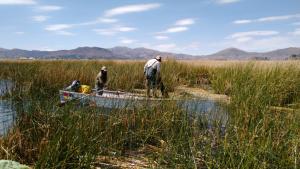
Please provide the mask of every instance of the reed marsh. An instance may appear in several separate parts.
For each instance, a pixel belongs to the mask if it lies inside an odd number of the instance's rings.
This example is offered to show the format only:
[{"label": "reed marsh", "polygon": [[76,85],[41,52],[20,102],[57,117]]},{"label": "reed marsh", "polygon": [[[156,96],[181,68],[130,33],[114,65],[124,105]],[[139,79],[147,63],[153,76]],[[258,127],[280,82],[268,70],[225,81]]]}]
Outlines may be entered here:
[{"label": "reed marsh", "polygon": [[[137,89],[144,89],[143,78],[143,70],[144,62],[140,61],[75,61],[0,61],[0,79],[10,79],[14,84],[11,97],[15,102],[26,101],[26,107],[22,103],[18,108],[18,117],[14,128],[5,136],[0,139],[0,158],[5,159],[10,159],[39,168],[92,168],[98,165],[97,160],[99,156],[121,157],[126,155],[128,151],[141,152],[150,162],[146,165],[151,168],[300,168],[300,162],[300,71],[299,62],[284,61],[280,62],[271,61],[265,62],[229,62],[221,61],[194,62],[169,60],[162,63],[162,78],[169,92],[174,92],[178,86],[186,85],[196,88],[207,88],[219,94],[227,94],[230,98],[230,103],[225,107],[229,113],[229,119],[226,125],[226,129],[222,131],[221,124],[216,121],[212,127],[207,127],[207,121],[196,114],[192,115],[170,103],[157,107],[146,107],[130,110],[120,110],[116,109],[108,111],[100,108],[90,107],[80,107],[77,102],[73,102],[63,107],[57,107],[58,99],[58,90],[68,85],[72,80],[77,79],[86,84],[93,86],[95,78],[102,65],[107,66],[109,75],[108,89],[116,90],[133,91]],[[285,109],[271,109],[275,106],[293,109],[290,112]],[[146,147],[151,147],[150,151],[145,151]]]}]

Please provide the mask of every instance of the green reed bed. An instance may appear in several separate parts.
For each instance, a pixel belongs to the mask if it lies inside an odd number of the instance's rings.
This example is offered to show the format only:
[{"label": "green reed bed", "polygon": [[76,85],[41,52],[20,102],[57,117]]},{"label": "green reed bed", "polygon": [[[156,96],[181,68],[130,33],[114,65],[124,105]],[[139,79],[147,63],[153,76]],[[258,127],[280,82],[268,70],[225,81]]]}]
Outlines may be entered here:
[{"label": "green reed bed", "polygon": [[[17,83],[16,84],[17,91],[21,91],[28,90],[29,94],[48,95],[52,95],[60,89],[70,84],[73,80],[78,79],[84,84],[90,85],[94,88],[95,78],[101,67],[105,64],[108,68],[109,80],[109,88],[114,89],[130,91],[134,89],[139,89],[144,88],[144,83],[143,70],[144,62],[127,62],[123,63],[111,61],[31,61],[27,62],[21,61],[0,62],[1,71],[0,73],[0,77],[4,79],[7,78]],[[195,68],[191,69],[189,65],[179,63],[171,60],[163,63],[162,69],[163,74],[162,78],[168,91],[173,91],[176,86],[184,84],[193,85],[201,82],[198,80],[203,77],[207,78],[208,74],[207,68]]]},{"label": "green reed bed", "polygon": [[158,162],[162,167],[193,166],[195,162],[191,160],[193,155],[191,148],[192,136],[190,125],[190,120],[185,112],[179,110],[174,106],[169,105],[135,110],[110,110],[109,113],[102,109],[95,108],[81,107],[74,103],[61,108],[55,108],[44,102],[38,102],[36,101],[20,114],[15,128],[11,131],[9,135],[1,140],[2,148],[0,152],[0,156],[3,158],[16,160],[23,163],[33,165],[37,168],[90,168],[95,162],[96,157],[100,155],[105,155],[122,156],[129,150],[137,150],[147,145],[156,146],[159,152],[149,152],[148,158]]},{"label": "green reed bed", "polygon": [[24,109],[20,109],[16,127],[5,137],[1,139],[0,158],[11,159],[40,168],[90,168],[95,165],[96,159],[98,155],[123,156],[128,150],[138,150],[150,145],[158,148],[146,153],[146,157],[157,163],[148,166],[160,168],[299,168],[300,164],[300,111],[296,108],[292,111],[272,109],[275,106],[295,108],[289,105],[298,105],[300,98],[300,70],[296,63],[290,63],[270,66],[266,67],[260,64],[248,63],[237,64],[233,66],[215,67],[193,66],[189,64],[180,63],[173,60],[164,62],[162,71],[164,81],[169,91],[173,91],[178,85],[186,85],[196,87],[211,85],[215,92],[230,95],[230,102],[228,106],[229,118],[225,131],[221,130],[220,124],[216,122],[209,130],[206,120],[196,114],[191,115],[169,102],[157,107],[144,107],[131,110],[107,110],[91,107],[81,107],[75,102],[60,108],[55,106],[58,100],[58,90],[67,85],[74,79],[79,79],[82,83],[93,85],[95,77],[102,65],[106,65],[109,69],[109,88],[130,91],[136,88],[143,88],[143,62],[85,61],[66,61],[0,62],[0,78],[5,79],[11,79],[15,84],[14,97],[18,100],[31,98],[32,103]]},{"label": "green reed bed", "polygon": [[224,140],[222,140],[222,150],[218,159],[222,167],[229,168],[299,168],[299,162],[300,126],[299,122],[300,118],[300,111],[296,109],[292,112],[288,112],[284,110],[275,110],[271,108],[274,106],[282,106],[286,107],[290,104],[299,102],[300,96],[300,70],[294,63],[279,67],[278,66],[265,68],[266,67],[257,67],[252,63],[245,66],[237,66],[230,68],[222,68],[216,69],[212,82],[213,86],[218,92],[227,94],[231,97],[229,125],[227,127],[227,132]]}]

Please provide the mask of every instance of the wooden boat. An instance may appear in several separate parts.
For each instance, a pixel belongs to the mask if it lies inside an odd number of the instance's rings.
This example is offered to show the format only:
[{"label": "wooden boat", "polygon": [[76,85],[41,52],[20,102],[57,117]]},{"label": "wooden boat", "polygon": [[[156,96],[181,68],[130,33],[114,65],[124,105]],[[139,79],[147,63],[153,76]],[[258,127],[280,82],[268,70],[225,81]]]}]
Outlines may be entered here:
[{"label": "wooden boat", "polygon": [[191,115],[195,115],[199,116],[202,120],[207,120],[208,128],[216,124],[220,122],[222,128],[220,129],[224,130],[228,119],[228,115],[226,110],[216,101],[205,98],[176,99],[174,98],[149,98],[144,96],[131,93],[115,91],[110,91],[104,90],[102,95],[97,95],[94,93],[90,94],[86,94],[61,90],[59,92],[60,96],[60,100],[62,104],[76,100],[78,100],[82,103],[85,103],[93,106],[111,109],[131,109],[143,107],[159,107],[170,103],[180,109],[184,110]]},{"label": "wooden boat", "polygon": [[142,107],[155,107],[165,105],[165,103],[169,104],[176,106],[181,109],[183,109],[190,113],[199,113],[204,115],[206,114],[209,118],[215,119],[211,116],[220,116],[220,112],[225,112],[225,117],[227,117],[226,111],[224,111],[222,106],[217,102],[213,100],[205,98],[192,98],[186,99],[164,98],[150,98],[140,95],[132,93],[125,92],[113,91],[104,90],[102,95],[96,95],[95,93],[87,94],[80,93],[61,90],[59,91],[60,96],[60,100],[62,104],[73,101],[78,100],[82,103],[86,103],[86,104],[98,107],[109,108],[118,108],[116,109],[128,108],[130,109]]},{"label": "wooden boat", "polygon": [[175,99],[155,98],[150,98],[140,95],[127,92],[114,91],[104,90],[102,95],[96,95],[95,93],[87,94],[80,93],[61,90],[59,91],[60,97],[60,101],[62,104],[73,101],[78,100],[79,100],[84,103],[89,103],[87,104],[98,106],[96,107],[115,108],[130,108],[145,105],[150,105],[148,104],[154,105],[159,104],[163,101],[176,101]]}]

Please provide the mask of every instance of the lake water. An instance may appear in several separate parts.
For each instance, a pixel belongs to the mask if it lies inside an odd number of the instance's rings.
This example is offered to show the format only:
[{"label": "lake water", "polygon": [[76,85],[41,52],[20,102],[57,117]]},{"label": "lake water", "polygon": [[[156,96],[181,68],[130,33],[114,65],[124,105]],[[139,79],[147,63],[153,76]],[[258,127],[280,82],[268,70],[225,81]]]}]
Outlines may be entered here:
[{"label": "lake water", "polygon": [[196,99],[185,100],[187,101],[182,101],[179,106],[183,109],[187,111],[191,116],[198,116],[202,122],[207,122],[207,124],[209,129],[213,127],[215,123],[219,125],[217,126],[222,128],[220,129],[225,130],[228,119],[228,113],[224,105],[217,101],[205,98],[194,98]]},{"label": "lake water", "polygon": [[[7,100],[4,100],[0,99],[0,136],[6,134],[8,130],[12,127],[16,114],[16,110],[15,112],[14,107],[11,101]],[[2,96],[8,92],[9,92],[12,86],[12,85],[11,81],[5,80],[0,80],[0,96]]]},{"label": "lake water", "polygon": [[94,96],[88,96],[78,93],[70,92],[66,92],[60,91],[61,101],[64,102],[70,100],[79,100],[83,103],[86,103],[88,106],[91,102],[94,105],[107,109],[122,109],[126,108],[131,109],[150,107],[159,107],[170,103],[175,105],[178,109],[182,109],[186,111],[191,117],[196,117],[203,122],[207,123],[207,127],[210,128],[217,124],[220,128],[225,128],[228,118],[228,114],[226,110],[224,105],[217,101],[212,99],[203,97],[204,98],[190,98],[182,100],[174,100],[170,99],[162,100],[153,100],[141,99],[141,96],[123,95],[119,95],[108,93],[103,94],[102,97]]},{"label": "lake water", "polygon": [[[181,108],[187,111],[190,115],[194,116],[194,115],[198,116],[200,120],[207,122],[208,128],[212,128],[215,123],[219,124],[219,128],[220,126],[224,130],[228,119],[228,114],[222,105],[216,101],[208,99],[202,98],[194,98],[196,99],[191,99],[183,101],[180,101],[177,103],[179,108]],[[4,135],[11,128],[14,123],[14,120],[16,116],[16,113],[15,108],[12,102],[8,100],[1,100],[0,98],[0,135]],[[0,96],[5,94],[11,90],[12,86],[13,86],[11,81],[5,80],[0,80]]]},{"label": "lake water", "polygon": [[11,102],[9,101],[4,100],[0,100],[0,135],[4,135],[12,126],[13,125],[16,114],[16,112],[15,112]]},{"label": "lake water", "polygon": [[11,88],[12,88],[13,84],[10,80],[0,80],[0,96],[2,96],[8,92],[10,92]]}]

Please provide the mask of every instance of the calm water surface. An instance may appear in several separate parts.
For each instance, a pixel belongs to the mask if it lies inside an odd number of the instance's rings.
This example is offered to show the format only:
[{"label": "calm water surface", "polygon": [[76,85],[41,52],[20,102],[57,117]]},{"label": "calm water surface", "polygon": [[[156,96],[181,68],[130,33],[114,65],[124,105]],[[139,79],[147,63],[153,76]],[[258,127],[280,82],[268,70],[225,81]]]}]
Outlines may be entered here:
[{"label": "calm water surface", "polygon": [[[195,114],[201,120],[207,122],[207,127],[209,128],[213,127],[213,125],[217,123],[219,127],[226,129],[225,128],[226,124],[228,120],[228,114],[225,108],[219,102],[208,99],[202,98],[194,98],[196,99],[191,99],[182,101],[178,101],[178,107],[183,109],[187,111],[190,115],[194,116]],[[13,126],[15,117],[16,117],[16,113],[15,108],[12,102],[8,100],[4,100],[0,98],[0,135],[3,135]],[[11,90],[12,86],[12,82],[7,80],[0,80],[0,96],[4,95]]]},{"label": "calm water surface", "polygon": [[[13,125],[16,114],[16,112],[14,109],[14,107],[11,101],[7,100],[0,99],[0,135],[4,135],[12,126]],[[0,80],[0,96],[2,96],[9,92],[12,86],[12,85],[11,81],[5,80]]]}]

